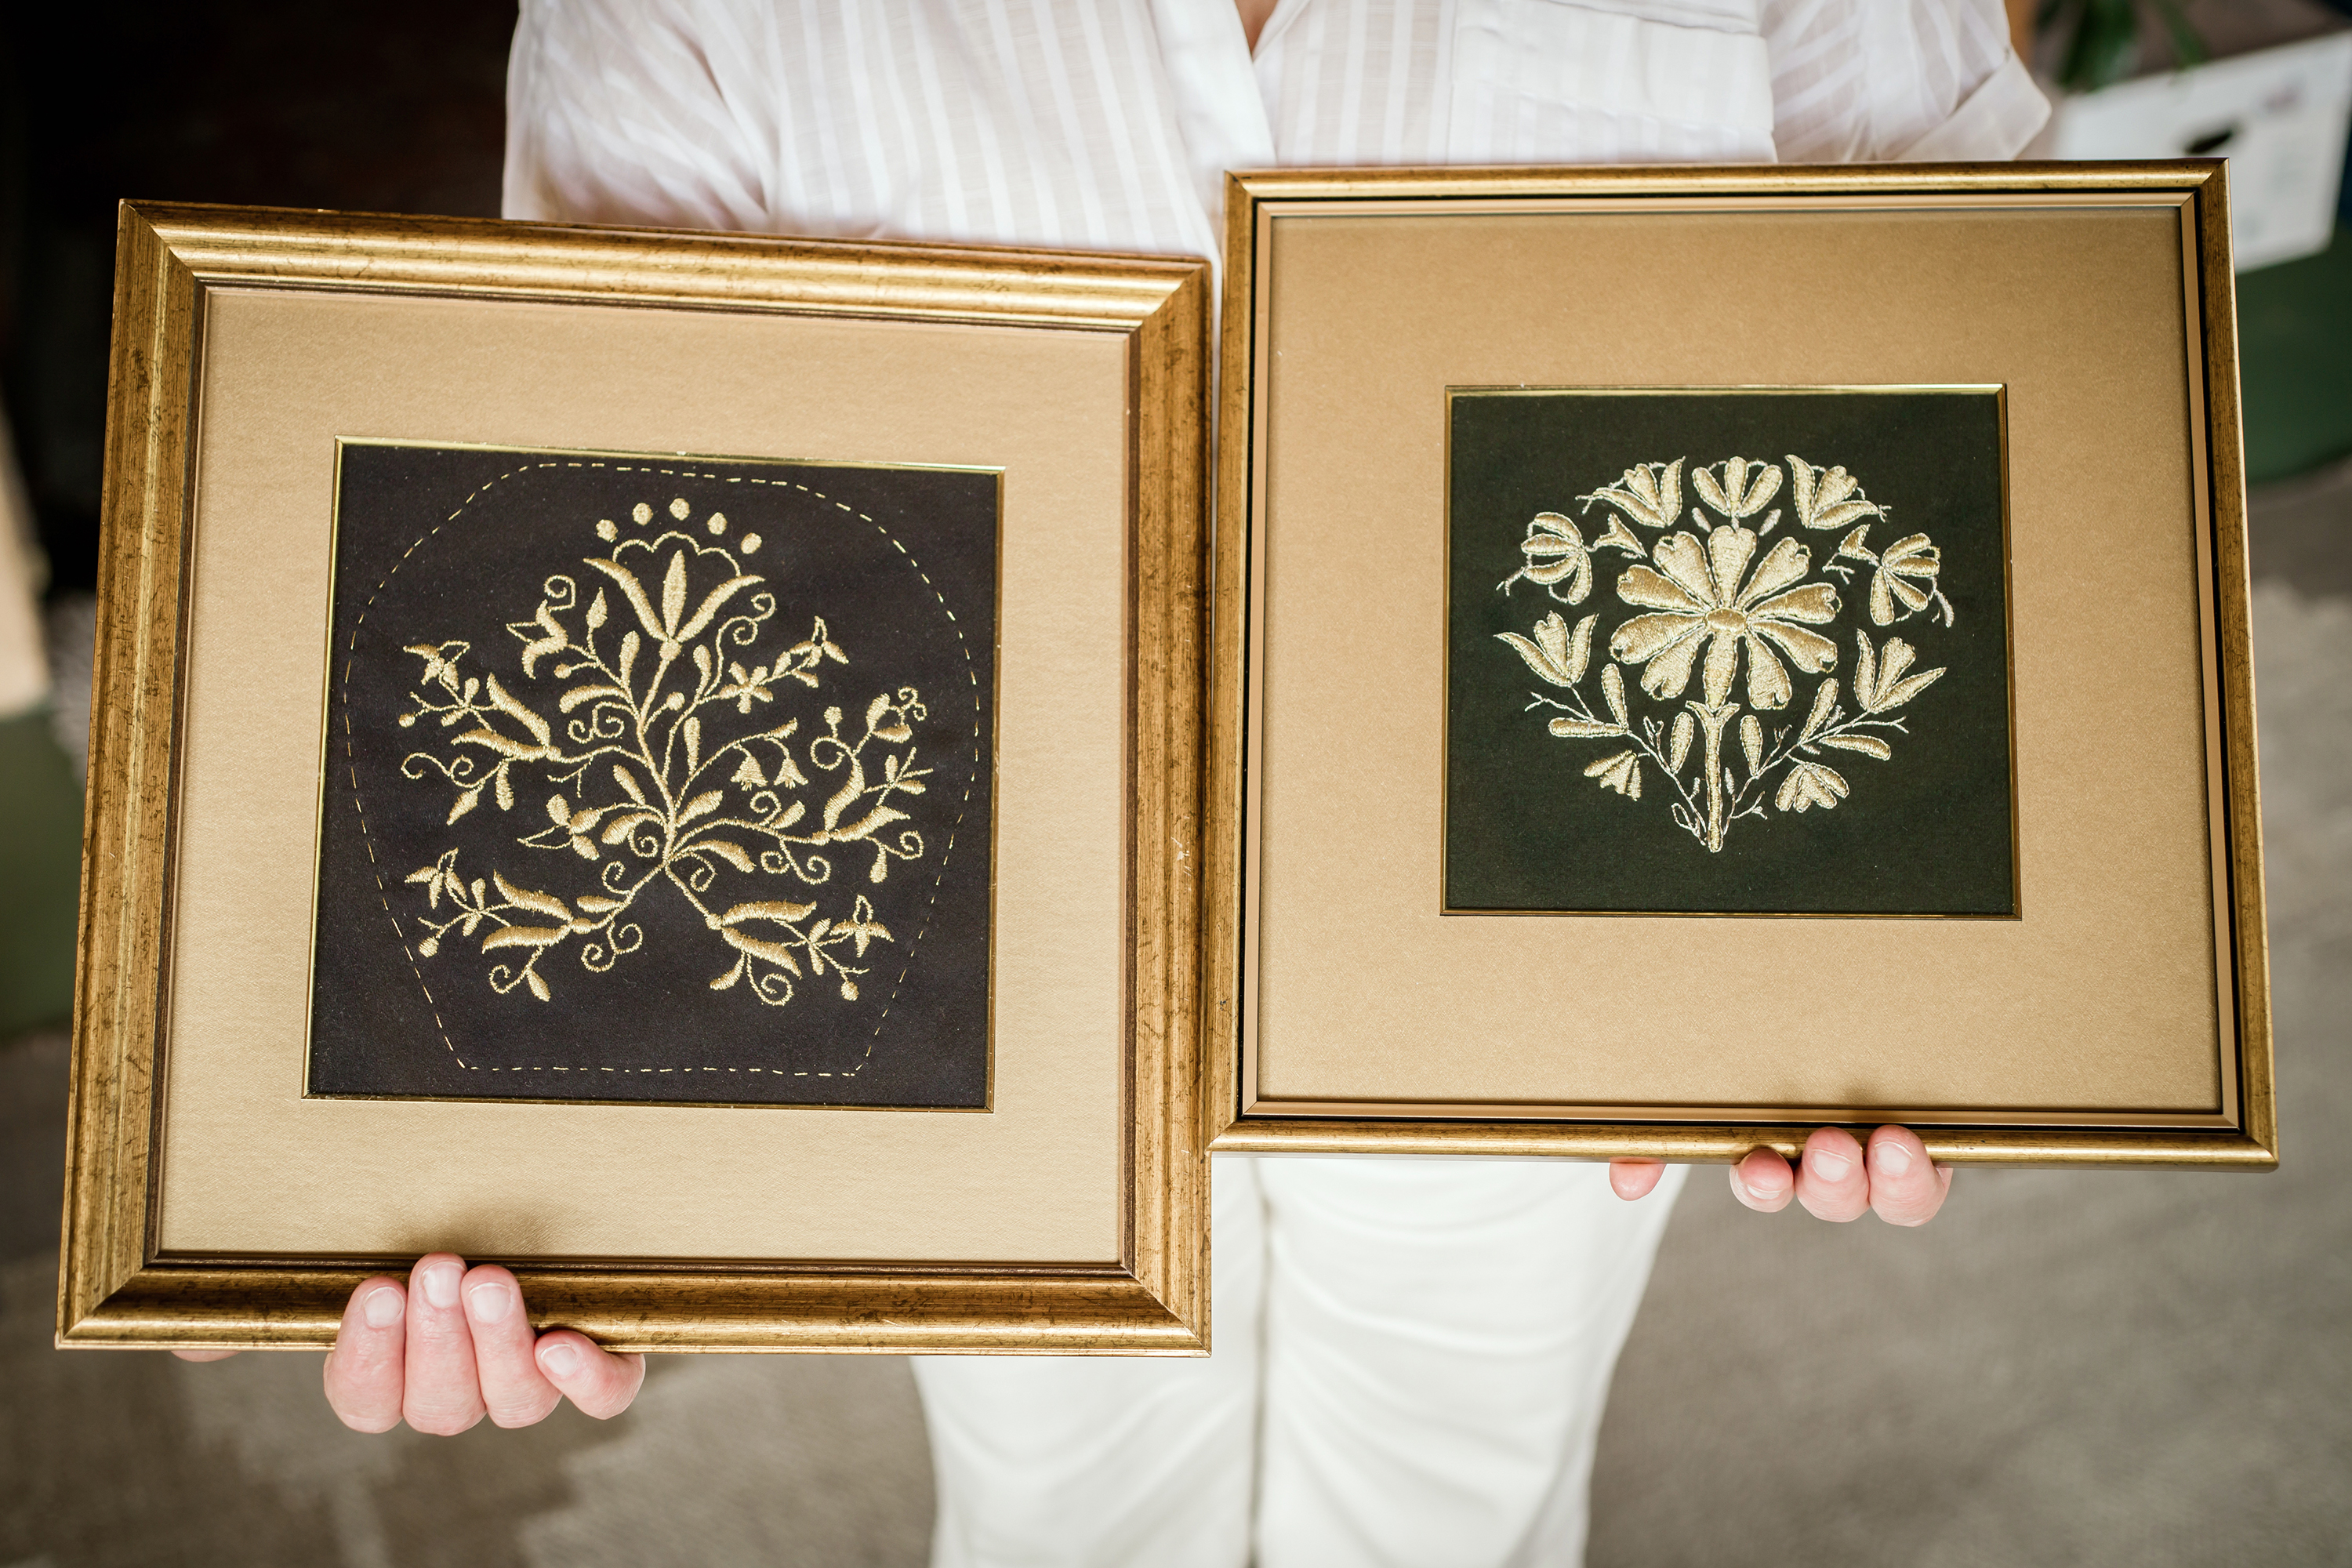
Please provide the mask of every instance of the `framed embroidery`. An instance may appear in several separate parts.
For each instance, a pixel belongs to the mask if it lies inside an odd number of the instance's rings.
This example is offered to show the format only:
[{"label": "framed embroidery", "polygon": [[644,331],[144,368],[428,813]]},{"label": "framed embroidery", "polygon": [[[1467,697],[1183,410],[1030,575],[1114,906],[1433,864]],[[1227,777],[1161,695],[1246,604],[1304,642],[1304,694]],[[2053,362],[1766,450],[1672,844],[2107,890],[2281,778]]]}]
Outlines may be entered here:
[{"label": "framed embroidery", "polygon": [[339,449],[335,579],[309,1075],[310,1093],[985,1108],[987,1100],[999,480],[996,471],[766,463],[343,441]]},{"label": "framed embroidery", "polygon": [[132,206],[122,220],[60,1344],[318,1347],[356,1281],[436,1247],[514,1267],[534,1314],[621,1348],[1201,1352],[1206,1348],[1205,1170],[1198,1139],[1197,849],[1209,269],[1198,262],[210,208]]},{"label": "framed embroidery", "polygon": [[[2016,916],[2000,387],[1910,389],[1456,389],[1449,395],[1447,725],[1445,908],[1451,911],[1732,913]],[[1801,445],[1825,460],[1739,456]]]},{"label": "framed embroidery", "polygon": [[2269,1166],[2275,1159],[2244,576],[2244,531],[2223,166],[2191,163],[1979,168],[1291,171],[1235,176],[1229,187],[1218,577],[1206,871],[1213,1148],[1735,1160],[1759,1144],[1793,1153],[1814,1124],[1912,1124],[1939,1159]]}]

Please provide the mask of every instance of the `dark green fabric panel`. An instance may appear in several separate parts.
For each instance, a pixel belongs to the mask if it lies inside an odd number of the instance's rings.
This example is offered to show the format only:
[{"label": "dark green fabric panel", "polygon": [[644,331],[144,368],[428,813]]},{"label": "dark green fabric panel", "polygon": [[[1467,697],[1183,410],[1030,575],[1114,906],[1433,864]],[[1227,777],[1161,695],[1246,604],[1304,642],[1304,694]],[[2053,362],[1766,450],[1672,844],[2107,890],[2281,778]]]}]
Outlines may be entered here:
[{"label": "dark green fabric panel", "polygon": [[0,721],[0,821],[7,825],[0,838],[0,1037],[63,1019],[71,1012],[83,795],[65,753],[56,742],[46,711]]},{"label": "dark green fabric panel", "polygon": [[[2016,910],[2011,832],[2007,638],[1999,401],[1990,391],[1456,395],[1451,412],[1446,907],[1453,910],[2008,915]],[[1898,637],[1918,652],[1914,670],[1947,672],[1897,713],[1905,728],[1873,730],[1893,748],[1891,760],[1826,749],[1815,754],[1851,787],[1833,810],[1780,811],[1769,763],[1760,816],[1736,819],[1717,853],[1675,821],[1675,784],[1645,757],[1639,801],[1603,790],[1586,767],[1628,747],[1626,740],[1556,738],[1546,726],[1561,710],[1529,703],[1569,694],[1538,679],[1497,633],[1527,635],[1550,611],[1570,625],[1598,612],[1591,664],[1578,689],[1591,711],[1606,716],[1599,693],[1611,631],[1645,611],[1616,592],[1632,555],[1598,551],[1587,598],[1568,605],[1524,578],[1504,592],[1496,586],[1527,561],[1519,547],[1537,512],[1566,513],[1591,546],[1604,534],[1610,508],[1578,502],[1636,464],[1685,458],[1677,529],[1633,528],[1651,550],[1675,531],[1700,541],[1694,470],[1738,456],[1774,464],[1784,475],[1779,495],[1747,524],[1760,531],[1755,563],[1782,538],[1797,537],[1811,559],[1803,583],[1831,583],[1840,600],[1835,620],[1816,629],[1834,641],[1839,697],[1851,714],[1859,628],[1878,649]],[[1824,573],[1848,528],[1805,531],[1795,523],[1786,455],[1849,469],[1887,515],[1867,521],[1873,548],[1924,531],[1941,552],[1939,584],[1956,616],[1948,628],[1931,612],[1881,627],[1869,616],[1870,563],[1849,561],[1850,582]],[[1769,754],[1803,724],[1822,680],[1782,658],[1795,689],[1786,707],[1759,713]],[[1635,726],[1654,716],[1664,752],[1683,700],[1659,701],[1641,689],[1642,665],[1619,666]],[[1724,734],[1724,758],[1745,779],[1734,720]],[[1748,710],[1744,652],[1731,699]],[[1698,774],[1701,744],[1695,740],[1680,776]],[[1683,699],[1701,696],[1696,673]]]}]

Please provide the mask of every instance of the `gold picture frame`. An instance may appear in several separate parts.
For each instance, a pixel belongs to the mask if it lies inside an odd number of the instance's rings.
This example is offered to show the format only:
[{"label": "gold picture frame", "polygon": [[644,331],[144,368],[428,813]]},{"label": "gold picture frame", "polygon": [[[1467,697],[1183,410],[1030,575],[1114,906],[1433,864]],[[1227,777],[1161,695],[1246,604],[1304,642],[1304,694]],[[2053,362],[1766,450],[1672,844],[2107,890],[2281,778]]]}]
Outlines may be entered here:
[{"label": "gold picture frame", "polygon": [[[88,1347],[318,1348],[331,1342],[347,1293],[367,1273],[438,1246],[515,1267],[537,1322],[577,1328],[616,1350],[1206,1353],[1206,1170],[1200,1141],[1196,826],[1202,739],[1209,268],[1190,260],[126,203],[121,216],[58,1343]],[[999,488],[987,1098],[937,1116],[856,1107],[312,1095],[306,1040],[320,782],[307,764],[256,770],[217,700],[266,671],[280,757],[320,756],[341,455],[352,443],[515,449],[580,466],[598,454],[761,454],[758,461],[992,471]]]},{"label": "gold picture frame", "polygon": [[[1793,1157],[1812,1125],[1911,1123],[1938,1161],[2268,1169],[2276,1163],[2227,183],[2219,160],[2156,163],[1695,168],[1296,170],[1234,174],[1228,184],[1203,938],[1210,1147],[1217,1151],[1735,1161],[1759,1146]],[[1748,807],[1733,836],[1861,831],[1889,764],[1890,710],[1930,681],[1861,673],[1937,581],[1926,533],[1902,541],[1782,531],[1790,573],[1838,566],[1798,620],[1852,613],[1842,650],[1746,619],[1736,574],[1780,521],[1753,515],[1773,486],[1807,528],[1922,513],[1923,492],[1854,491],[1887,440],[1800,459],[1790,445],[1592,446],[1567,416],[1458,452],[1456,399],[1717,398],[1754,433],[1756,396],[1811,392],[1979,395],[1975,527],[2000,544],[1967,611],[2001,663],[1982,700],[1993,775],[1983,784],[1985,897],[1913,891],[1875,910],[1768,891],[1639,897],[1720,866],[1731,809]],[[1470,831],[1449,803],[1454,753],[1466,650],[1546,772],[1508,799],[1570,802],[1580,826]],[[1803,730],[1773,637],[1803,654],[1801,683],[1875,680],[1861,754],[1773,793],[1761,775],[1840,706],[1825,689]],[[1569,843],[1614,877],[1507,863],[1528,882],[1603,888],[1507,905],[1454,891],[1448,844]],[[1699,496],[1682,488],[1702,466],[1715,527],[1745,531],[1720,590],[1685,593],[1658,576],[1671,535],[1703,576]],[[1685,858],[1635,861],[1619,825],[1673,812]],[[1609,632],[1621,598],[1700,634],[1671,668],[1656,626]],[[1727,650],[1754,645],[1692,697],[1714,597]],[[1642,677],[1702,720],[1660,709],[1654,733],[1623,698]],[[1471,515],[1501,543],[1465,567],[1456,524]],[[1524,604],[1510,633],[1447,629]]]}]

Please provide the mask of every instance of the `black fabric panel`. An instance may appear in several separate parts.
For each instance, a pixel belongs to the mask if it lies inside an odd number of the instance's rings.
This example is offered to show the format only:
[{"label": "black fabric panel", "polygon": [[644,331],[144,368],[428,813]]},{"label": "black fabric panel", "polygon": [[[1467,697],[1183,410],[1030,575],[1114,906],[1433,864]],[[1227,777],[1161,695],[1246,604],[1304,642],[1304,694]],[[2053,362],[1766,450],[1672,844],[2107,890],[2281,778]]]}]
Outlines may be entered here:
[{"label": "black fabric panel", "polygon": [[[2011,915],[2019,906],[2013,869],[2000,410],[1993,392],[1705,391],[1632,394],[1456,394],[1451,412],[1445,908],[1510,910]],[[1811,554],[1806,582],[1830,582],[1842,602],[1833,623],[1814,628],[1836,642],[1839,696],[1851,713],[1858,628],[1877,647],[1896,636],[1918,650],[1915,669],[1948,672],[1900,710],[1907,732],[1876,731],[1894,750],[1888,761],[1839,750],[1816,753],[1852,790],[1833,809],[1782,812],[1767,797],[1763,816],[1738,819],[1714,853],[1673,819],[1674,784],[1645,759],[1639,801],[1604,790],[1585,767],[1626,748],[1625,741],[1555,738],[1533,697],[1567,695],[1538,679],[1498,633],[1527,635],[1551,610],[1569,626],[1600,612],[1582,692],[1596,713],[1611,631],[1644,610],[1622,602],[1615,589],[1633,555],[1597,551],[1589,596],[1566,605],[1529,581],[1496,587],[1528,560],[1519,548],[1537,512],[1568,515],[1591,546],[1603,535],[1612,508],[1578,502],[1636,465],[1685,458],[1678,529],[1698,538],[1693,471],[1738,456],[1780,468],[1780,519],[1755,555],[1793,534]],[[1848,468],[1886,516],[1866,520],[1873,550],[1925,531],[1941,552],[1938,579],[1956,622],[1923,613],[1882,627],[1868,614],[1871,564],[1849,560],[1850,582],[1822,574],[1849,528],[1806,531],[1795,523],[1787,455]],[[1795,692],[1787,708],[1758,715],[1766,731],[1803,725],[1821,678],[1788,667]],[[1652,700],[1641,688],[1642,665],[1619,666],[1632,716],[1670,725],[1684,702]],[[1746,775],[1735,730],[1725,732],[1724,753]],[[1744,652],[1731,698],[1748,711]],[[1632,529],[1653,550],[1671,530]],[[1697,742],[1681,776],[1699,773]]]},{"label": "black fabric panel", "polygon": [[[352,444],[341,452],[310,1079],[314,1095],[978,1107],[988,1094],[998,477],[988,473]],[[863,781],[829,826],[855,831],[880,807],[905,814],[852,839],[814,842],[854,767]],[[627,698],[581,696],[617,674],[623,636],[638,637]],[[602,595],[593,663],[551,647],[550,620],[579,648]],[[616,764],[655,809],[616,842],[605,838],[633,807]],[[660,687],[691,707],[648,700],[666,627],[678,635]],[[564,934],[546,949],[484,943],[506,928]],[[629,569],[647,601],[641,611],[597,560]],[[889,758],[920,773],[920,794],[888,786]],[[698,629],[695,611],[737,576],[761,579],[734,588]],[[697,721],[696,775],[686,762],[688,716]],[[491,680],[549,734],[492,698]]]}]

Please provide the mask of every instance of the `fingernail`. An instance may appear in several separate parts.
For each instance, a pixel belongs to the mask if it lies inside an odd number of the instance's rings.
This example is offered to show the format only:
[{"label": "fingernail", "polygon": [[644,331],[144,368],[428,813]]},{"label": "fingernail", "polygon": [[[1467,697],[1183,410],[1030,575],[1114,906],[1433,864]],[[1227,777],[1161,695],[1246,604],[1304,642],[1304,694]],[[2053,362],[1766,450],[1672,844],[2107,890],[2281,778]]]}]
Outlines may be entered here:
[{"label": "fingernail", "polygon": [[363,1300],[362,1306],[362,1317],[369,1328],[381,1330],[388,1328],[399,1321],[403,1309],[402,1291],[388,1286],[377,1288]]},{"label": "fingernail", "polygon": [[432,1265],[421,1271],[420,1281],[428,1302],[436,1308],[446,1309],[457,1305],[463,1269],[453,1261]]},{"label": "fingernail", "polygon": [[1885,1174],[1898,1177],[1906,1173],[1913,1163],[1913,1157],[1908,1149],[1899,1142],[1890,1139],[1876,1143],[1873,1148],[1873,1159],[1879,1170]]},{"label": "fingernail", "polygon": [[546,1371],[555,1376],[568,1376],[578,1371],[582,1363],[580,1353],[576,1347],[567,1342],[558,1342],[541,1347],[540,1358]]},{"label": "fingernail", "polygon": [[1820,1150],[1811,1150],[1805,1154],[1807,1167],[1818,1180],[1833,1183],[1843,1180],[1852,1169],[1852,1161],[1841,1153]]},{"label": "fingernail", "polygon": [[511,1310],[515,1300],[515,1291],[505,1284],[493,1281],[476,1286],[467,1292],[467,1302],[469,1318],[484,1323],[495,1323],[504,1321]]}]

